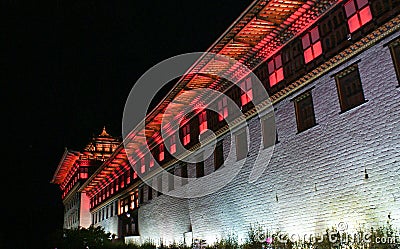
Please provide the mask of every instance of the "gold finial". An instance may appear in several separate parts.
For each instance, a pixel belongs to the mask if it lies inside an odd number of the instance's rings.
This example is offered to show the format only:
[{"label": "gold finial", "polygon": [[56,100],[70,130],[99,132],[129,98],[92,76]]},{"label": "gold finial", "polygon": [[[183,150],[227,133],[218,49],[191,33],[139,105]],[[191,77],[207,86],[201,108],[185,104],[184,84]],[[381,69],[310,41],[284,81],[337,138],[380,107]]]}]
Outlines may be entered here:
[{"label": "gold finial", "polygon": [[102,136],[110,136],[106,131],[105,126],[104,126],[101,134],[99,135]]}]

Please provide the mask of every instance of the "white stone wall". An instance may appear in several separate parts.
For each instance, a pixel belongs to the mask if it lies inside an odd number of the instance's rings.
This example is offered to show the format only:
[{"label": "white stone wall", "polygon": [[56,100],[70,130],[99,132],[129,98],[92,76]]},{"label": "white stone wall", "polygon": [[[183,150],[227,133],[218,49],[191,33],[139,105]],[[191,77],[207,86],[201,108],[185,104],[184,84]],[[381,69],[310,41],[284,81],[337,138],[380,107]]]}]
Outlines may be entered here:
[{"label": "white stone wall", "polygon": [[170,244],[174,242],[179,243],[184,243],[184,233],[190,231],[190,216],[188,206],[188,199],[180,199],[164,195],[159,196],[153,196],[152,200],[142,204],[138,211],[139,231],[142,243],[146,241],[151,241],[159,246],[160,240],[165,244]]},{"label": "white stone wall", "polygon": [[[240,240],[245,238],[248,226],[257,222],[269,229],[301,234],[320,232],[341,222],[347,222],[350,231],[361,226],[382,225],[387,222],[389,213],[393,224],[400,228],[400,91],[389,50],[384,44],[400,34],[398,32],[318,79],[298,92],[276,104],[275,118],[279,141],[276,145],[272,159],[262,176],[254,183],[249,183],[248,178],[253,164],[249,159],[235,179],[219,191],[204,197],[187,200],[182,200],[163,195],[141,205],[139,212],[139,229],[142,241],[148,238],[155,240],[162,238],[165,242],[180,241],[191,224],[194,238],[204,238],[210,243],[235,231]],[[335,80],[330,76],[359,60],[358,64],[365,97],[368,101],[360,106],[341,114]],[[317,126],[300,133],[297,132],[294,104],[289,100],[311,87]],[[249,123],[249,130],[255,140],[254,134],[260,134],[259,118],[254,118]],[[267,157],[267,149],[259,152],[251,142],[249,158],[259,155],[262,159]],[[213,159],[207,159],[205,165],[207,175],[213,167]],[[228,152],[230,138],[224,141],[224,155]],[[188,172],[191,177],[194,170],[189,163]],[[363,176],[366,168],[369,176],[368,180]]]},{"label": "white stone wall", "polygon": [[[93,219],[93,225],[96,226],[100,226],[104,228],[105,232],[109,232],[113,235],[120,236],[119,223],[119,219],[115,209],[116,207],[115,203],[116,201],[114,200],[112,201],[111,201],[105,206],[99,209],[94,212],[91,212],[91,219]],[[107,216],[108,213],[108,218]],[[94,215],[95,217],[92,216]],[[104,220],[103,218],[104,215]]]},{"label": "white stone wall", "polygon": [[80,210],[79,208],[80,213],[79,217],[80,221],[80,223],[79,221],[81,227],[88,228],[91,224],[90,204],[90,199],[85,193],[81,193],[80,196]]},{"label": "white stone wall", "polygon": [[68,198],[63,201],[64,207],[64,221],[63,228],[68,229],[78,228],[80,225],[80,206],[81,202],[80,197],[80,193],[78,193],[74,190],[72,190],[73,192]]},{"label": "white stone wall", "polygon": [[118,217],[119,216],[115,215],[111,217],[110,217],[99,222],[94,225],[96,226],[100,226],[104,228],[105,230],[105,232],[109,232],[113,235],[119,235],[118,226]]}]

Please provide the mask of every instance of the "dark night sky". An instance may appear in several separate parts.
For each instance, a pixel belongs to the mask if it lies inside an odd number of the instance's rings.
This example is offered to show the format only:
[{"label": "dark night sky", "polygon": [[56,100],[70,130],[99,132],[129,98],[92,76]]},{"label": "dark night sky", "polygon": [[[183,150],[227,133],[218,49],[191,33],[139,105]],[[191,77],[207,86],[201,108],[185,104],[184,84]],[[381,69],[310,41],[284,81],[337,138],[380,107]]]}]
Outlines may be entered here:
[{"label": "dark night sky", "polygon": [[134,83],[148,68],[169,57],[188,52],[205,51],[232,23],[250,4],[252,0],[151,1],[119,0],[53,0],[24,2],[17,0],[3,0],[0,5],[2,48],[0,54],[3,135],[2,186],[1,223],[0,248],[44,248],[52,233],[62,227],[63,209],[58,187],[49,183],[65,148],[81,150],[93,133],[98,134],[105,125],[111,135],[120,136],[123,107],[129,92]]}]

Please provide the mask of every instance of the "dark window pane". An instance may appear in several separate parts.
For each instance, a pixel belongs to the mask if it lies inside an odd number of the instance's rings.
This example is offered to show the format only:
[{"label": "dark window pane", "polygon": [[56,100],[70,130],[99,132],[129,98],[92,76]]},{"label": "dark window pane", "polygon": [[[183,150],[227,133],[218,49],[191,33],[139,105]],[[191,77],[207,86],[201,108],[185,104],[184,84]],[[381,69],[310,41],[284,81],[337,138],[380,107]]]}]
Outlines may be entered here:
[{"label": "dark window pane", "polygon": [[157,185],[158,183],[157,189],[158,187],[157,191],[158,189],[157,196],[163,195],[162,194],[162,176],[160,175],[159,177],[158,175],[157,182],[158,180]]},{"label": "dark window pane", "polygon": [[260,122],[262,122],[263,142],[264,148],[267,148],[275,144],[277,139],[276,132],[275,120],[274,120],[273,116],[265,118]]},{"label": "dark window pane", "polygon": [[312,98],[311,92],[307,92],[295,99],[295,104],[296,116],[298,131],[299,132],[303,131],[312,127],[315,125],[315,117]]},{"label": "dark window pane", "polygon": [[204,175],[204,163],[203,161],[201,162],[196,163],[196,178],[203,177]]},{"label": "dark window pane", "polygon": [[362,87],[359,73],[357,65],[354,65],[341,72],[336,76],[336,79],[340,104],[342,112],[346,111],[355,107],[365,102],[363,91]]},{"label": "dark window pane", "polygon": [[168,190],[170,191],[174,190],[174,170],[172,169],[173,170],[169,170],[168,173],[169,173],[168,176]]},{"label": "dark window pane", "polygon": [[237,135],[236,136],[236,146],[237,160],[240,160],[246,157],[247,157],[248,150],[247,145],[247,136],[246,131],[243,131]]},{"label": "dark window pane", "polygon": [[152,200],[153,195],[151,194],[153,194],[153,190],[151,186],[151,184],[147,187],[148,193],[146,194],[148,194],[147,198],[148,196],[148,200]]},{"label": "dark window pane", "polygon": [[393,62],[396,72],[397,78],[400,85],[400,39],[395,40],[390,46],[391,55],[392,55]]},{"label": "dark window pane", "polygon": [[182,185],[184,185],[188,183],[188,174],[187,165],[186,163],[182,165],[181,166],[181,173],[182,181]]},{"label": "dark window pane", "polygon": [[219,143],[218,143],[215,149],[214,156],[214,164],[215,170],[219,169],[223,164],[224,163],[223,148],[223,143],[221,142]]}]

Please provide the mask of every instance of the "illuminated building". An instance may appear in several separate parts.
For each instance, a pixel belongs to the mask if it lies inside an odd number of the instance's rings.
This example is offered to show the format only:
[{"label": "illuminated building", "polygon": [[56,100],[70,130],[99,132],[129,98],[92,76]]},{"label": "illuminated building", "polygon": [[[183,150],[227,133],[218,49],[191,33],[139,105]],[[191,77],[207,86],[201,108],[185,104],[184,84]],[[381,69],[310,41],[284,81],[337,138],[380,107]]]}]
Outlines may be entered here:
[{"label": "illuminated building", "polygon": [[[181,78],[169,95],[146,118],[146,134],[152,156],[141,151],[144,145],[136,142],[135,135],[128,136],[130,147],[118,146],[110,158],[102,164],[94,174],[78,188],[78,192],[90,199],[91,223],[104,227],[121,238],[142,242],[148,239],[158,242],[161,238],[166,244],[181,241],[190,244],[193,238],[201,238],[210,243],[234,230],[242,241],[249,225],[258,222],[268,228],[302,235],[320,232],[341,222],[348,224],[349,232],[389,221],[400,228],[399,158],[400,90],[400,0],[294,1],[270,0],[254,2],[207,52],[229,56],[249,67],[262,82],[275,109],[276,135],[274,153],[268,167],[260,178],[254,183],[247,182],[253,164],[247,162],[233,181],[219,191],[203,197],[188,199],[175,198],[154,190],[154,185],[170,192],[191,184],[191,181],[173,182],[155,169],[153,158],[169,172],[183,177],[194,178],[199,182],[220,168],[226,158],[230,144],[234,144],[238,164],[258,154],[262,159],[270,146],[268,138],[270,134],[267,117],[254,118],[255,107],[249,102],[257,96],[257,89],[253,89],[252,78],[246,77],[239,84],[244,86],[245,92],[218,79],[204,75],[189,74]],[[246,117],[250,133],[241,129],[229,132],[221,119],[238,115],[227,108],[223,98],[211,103],[221,112],[200,111],[180,128],[180,134],[160,139],[160,122],[165,108],[179,94],[196,87],[215,89],[217,87],[240,106]],[[211,129],[218,137],[217,146],[212,156],[199,163],[184,163],[177,159],[180,152],[175,145],[178,138],[186,148],[197,148],[199,135],[205,129]],[[265,150],[256,151],[251,147],[256,131],[262,133]],[[193,70],[212,64],[212,60],[207,55],[193,65]],[[130,166],[126,152],[126,150],[136,151],[137,159],[135,165]],[[226,63],[216,70],[236,71],[232,64]],[[183,105],[191,106],[198,96],[189,96]],[[138,173],[150,180],[152,184],[144,184]],[[193,150],[193,156],[201,156],[203,151]]]},{"label": "illuminated building", "polygon": [[82,152],[73,151],[66,148],[64,153],[58,166],[51,182],[55,184],[58,184],[63,192],[62,196],[64,208],[64,223],[63,227],[68,229],[80,227],[88,227],[91,223],[89,205],[89,200],[87,196],[77,191],[81,185],[83,183],[92,175],[105,160],[110,157],[120,143],[120,139],[112,137],[106,131],[104,127],[101,134],[92,138]]}]

